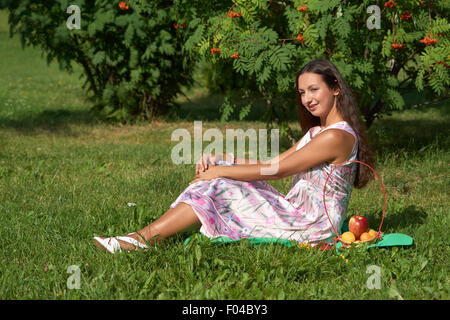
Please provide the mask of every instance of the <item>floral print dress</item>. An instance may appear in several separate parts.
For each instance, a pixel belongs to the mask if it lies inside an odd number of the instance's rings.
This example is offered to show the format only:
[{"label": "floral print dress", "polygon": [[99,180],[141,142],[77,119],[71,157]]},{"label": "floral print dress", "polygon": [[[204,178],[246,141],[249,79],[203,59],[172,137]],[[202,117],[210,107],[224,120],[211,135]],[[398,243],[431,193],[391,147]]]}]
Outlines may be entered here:
[{"label": "floral print dress", "polygon": [[[266,237],[294,240],[300,243],[308,243],[314,246],[323,242],[332,243],[335,235],[332,227],[325,212],[323,201],[323,191],[326,180],[333,169],[335,169],[327,182],[325,197],[327,211],[334,226],[339,233],[344,220],[356,173],[356,162],[347,162],[337,167],[336,165],[325,163],[299,173],[295,176],[290,190],[287,195],[283,195],[265,181],[246,182],[225,178],[217,178],[207,181],[199,181],[188,186],[171,205],[172,209],[182,202],[191,206],[202,224],[200,232],[209,238],[214,238],[224,236],[235,240],[243,238]],[[334,124],[322,130],[319,126],[311,128],[300,140],[296,150],[300,149],[318,134],[329,129],[340,129],[351,133],[355,138],[354,148],[347,160],[357,160],[358,144],[357,136],[353,130],[347,122],[343,121]]]}]

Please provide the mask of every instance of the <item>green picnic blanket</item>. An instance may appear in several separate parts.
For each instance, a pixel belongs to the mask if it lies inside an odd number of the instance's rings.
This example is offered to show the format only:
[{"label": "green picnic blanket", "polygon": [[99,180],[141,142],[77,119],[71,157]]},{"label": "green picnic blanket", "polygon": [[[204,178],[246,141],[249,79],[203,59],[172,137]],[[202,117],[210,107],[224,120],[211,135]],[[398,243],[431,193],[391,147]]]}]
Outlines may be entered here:
[{"label": "green picnic blanket", "polygon": [[[254,245],[275,244],[280,244],[284,245],[288,247],[292,247],[294,242],[296,241],[292,241],[285,239],[274,238],[262,237],[256,237],[252,238],[244,238],[249,241],[250,245]],[[209,240],[214,243],[236,243],[244,239],[238,239],[234,240],[228,237],[223,236],[215,238]],[[190,241],[192,236],[190,236],[185,240],[184,245],[187,245]],[[199,234],[199,239],[201,242],[204,238],[209,239],[207,238],[201,234]]]},{"label": "green picnic blanket", "polygon": [[[381,235],[382,239],[378,240],[374,243],[364,248],[368,248],[367,249],[375,247],[405,246],[409,246],[413,244],[413,238],[405,234],[397,233],[386,234],[382,233]],[[256,237],[252,238],[246,238],[252,246],[255,245],[280,244],[290,248],[296,245],[295,241],[291,241],[286,239],[273,238],[261,237]],[[243,239],[232,240],[231,238],[222,236],[214,239],[210,239],[211,242],[216,243],[237,243]],[[342,244],[339,240],[336,244],[336,251],[339,255]],[[348,231],[348,224],[344,224],[341,231],[342,233]],[[185,240],[184,245],[187,245],[190,241],[192,236],[190,236]],[[202,241],[204,236],[199,233],[199,241]]]}]

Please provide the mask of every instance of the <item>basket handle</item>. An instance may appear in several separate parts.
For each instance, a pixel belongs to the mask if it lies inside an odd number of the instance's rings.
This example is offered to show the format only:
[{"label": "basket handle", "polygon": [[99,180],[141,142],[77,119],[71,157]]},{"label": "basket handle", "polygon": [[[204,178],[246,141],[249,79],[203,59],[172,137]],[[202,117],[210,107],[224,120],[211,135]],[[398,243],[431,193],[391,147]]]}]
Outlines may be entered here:
[{"label": "basket handle", "polygon": [[382,217],[377,234],[377,238],[381,240],[381,227],[384,219],[386,206],[386,196],[384,186],[379,176],[375,170],[371,167],[365,163],[357,160],[348,160],[342,164],[335,166],[330,173],[326,179],[323,191],[323,202],[325,211],[329,221],[337,237],[334,238],[334,243],[335,245],[337,241],[341,241],[341,242],[343,246],[343,243],[341,237],[338,233],[330,219],[326,206],[325,197],[326,186],[329,179],[335,170],[341,166],[348,163],[349,162],[353,162],[361,164],[367,166],[376,176],[380,182],[383,193],[384,201]]}]

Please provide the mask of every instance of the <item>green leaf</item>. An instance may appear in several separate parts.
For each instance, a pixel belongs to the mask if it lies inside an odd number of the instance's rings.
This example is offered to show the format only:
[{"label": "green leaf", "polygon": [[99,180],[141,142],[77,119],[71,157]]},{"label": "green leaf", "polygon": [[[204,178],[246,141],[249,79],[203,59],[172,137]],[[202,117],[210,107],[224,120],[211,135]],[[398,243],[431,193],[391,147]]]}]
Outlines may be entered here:
[{"label": "green leaf", "polygon": [[131,24],[129,24],[124,34],[124,42],[127,47],[130,47],[134,36],[134,26]]},{"label": "green leaf", "polygon": [[[236,106],[235,104],[232,104],[229,97],[225,97],[224,100],[224,101],[220,108],[221,112],[221,116],[220,121],[223,123],[227,121],[228,121],[229,117],[233,112]],[[221,193],[217,194],[215,195],[217,196]]]},{"label": "green leaf", "polygon": [[271,72],[271,68],[269,66],[265,66],[262,73],[260,73],[257,77],[258,82],[261,84],[265,82],[270,78]]},{"label": "green leaf", "polygon": [[239,115],[239,120],[241,120],[241,121],[245,119],[245,118],[249,113],[251,111],[252,103],[250,103],[246,105],[240,110]]},{"label": "green leaf", "polygon": [[95,65],[97,65],[101,63],[105,60],[106,55],[104,51],[98,51],[94,56],[93,60],[92,58],[92,63]]},{"label": "green leaf", "polygon": [[339,5],[341,1],[337,0],[330,0],[326,1],[318,0],[309,0],[308,3],[308,10],[312,12],[325,13],[329,12],[330,11]]},{"label": "green leaf", "polygon": [[134,69],[136,70],[132,70],[130,74],[131,78],[131,82],[135,84],[136,83],[138,83],[140,79],[141,71],[138,69]]},{"label": "green leaf", "polygon": [[313,25],[311,25],[306,28],[303,34],[305,43],[306,44],[309,46],[313,47],[317,47],[318,37],[319,39],[319,34],[318,32]]},{"label": "green leaf", "polygon": [[163,42],[159,48],[159,52],[163,54],[170,55],[171,55],[175,54],[175,50],[174,46],[171,43],[165,42],[164,43]]},{"label": "green leaf", "polygon": [[195,31],[187,40],[184,45],[185,49],[188,51],[193,51],[194,47],[198,44],[203,40],[203,35],[205,28],[205,26],[203,25],[199,25]]}]

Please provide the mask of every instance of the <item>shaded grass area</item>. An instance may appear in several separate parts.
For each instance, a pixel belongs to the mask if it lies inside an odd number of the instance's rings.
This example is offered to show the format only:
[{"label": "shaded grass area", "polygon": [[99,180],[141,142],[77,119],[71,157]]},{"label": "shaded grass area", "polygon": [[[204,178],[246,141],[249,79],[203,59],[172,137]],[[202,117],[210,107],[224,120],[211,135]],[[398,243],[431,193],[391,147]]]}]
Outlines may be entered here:
[{"label": "shaded grass area", "polygon": [[[272,245],[253,247],[246,241],[231,245],[217,245],[206,241],[198,243],[196,235],[187,247],[183,243],[189,233],[181,234],[165,241],[155,250],[126,253],[113,256],[96,250],[92,241],[93,235],[110,236],[132,232],[158,218],[193,179],[194,165],[173,165],[170,151],[177,142],[171,141],[171,133],[178,128],[184,128],[193,133],[193,120],[204,119],[203,128],[217,128],[224,133],[226,128],[265,128],[265,123],[254,121],[220,123],[213,110],[218,107],[221,98],[190,95],[191,103],[181,102],[187,119],[122,126],[115,126],[99,122],[91,115],[77,75],[68,75],[59,71],[56,65],[47,66],[37,49],[28,48],[22,52],[18,39],[12,39],[0,28],[0,193],[0,235],[2,242],[0,253],[0,296],[4,299],[399,299],[449,299],[448,247],[449,165],[449,107],[447,102],[417,108],[388,116],[375,122],[369,133],[378,155],[377,169],[387,192],[387,208],[382,230],[388,233],[399,232],[411,235],[415,242],[413,247],[346,251],[343,258],[330,251],[320,251]],[[371,227],[379,226],[383,201],[380,184],[373,180],[366,188],[353,191],[347,216],[358,213],[369,217]],[[367,286],[367,267],[372,265],[381,267],[381,289],[371,290]],[[72,290],[67,287],[68,269],[73,264],[80,268],[80,290]],[[269,182],[284,194],[289,190],[293,178]],[[208,106],[212,114],[205,116],[203,106]],[[135,207],[128,207],[129,202],[136,203]]]},{"label": "shaded grass area", "polygon": [[48,131],[64,131],[71,124],[92,124],[97,121],[89,111],[89,104],[82,86],[83,82],[80,78],[81,67],[74,65],[74,74],[69,74],[60,71],[57,62],[47,65],[45,57],[39,48],[27,47],[23,49],[18,36],[10,38],[7,23],[7,14],[5,10],[0,10],[0,50],[1,54],[0,65],[1,74],[0,81],[0,127],[14,129],[23,134],[32,134],[41,130]]}]

